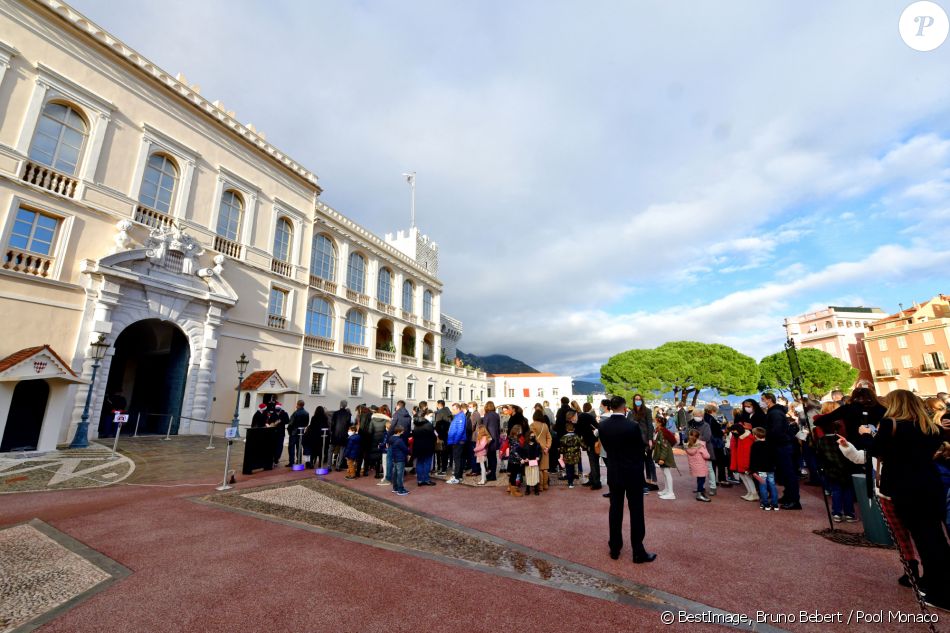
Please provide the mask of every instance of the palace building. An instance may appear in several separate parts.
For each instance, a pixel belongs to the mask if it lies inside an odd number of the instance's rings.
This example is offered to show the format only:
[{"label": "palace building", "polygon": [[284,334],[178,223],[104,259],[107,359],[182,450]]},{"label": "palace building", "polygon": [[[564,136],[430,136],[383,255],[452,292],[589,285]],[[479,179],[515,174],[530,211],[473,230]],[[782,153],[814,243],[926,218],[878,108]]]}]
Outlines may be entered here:
[{"label": "palace building", "polygon": [[344,398],[351,404],[430,400],[485,400],[490,382],[485,374],[451,364],[462,323],[442,315],[437,245],[415,228],[380,238],[323,202],[317,177],[218,102],[211,102],[181,76],[172,76],[59,0],[15,0],[0,4],[0,247],[0,312],[4,328],[0,341],[0,450],[48,450],[71,439],[83,412],[93,372],[92,344],[101,338],[108,345],[89,398],[89,437],[113,435],[112,409],[121,402],[141,433],[209,433],[209,421],[228,422],[234,416],[239,380],[236,362],[243,353],[250,360],[238,405],[245,424],[259,401],[277,395],[291,410],[296,399],[333,411]]}]

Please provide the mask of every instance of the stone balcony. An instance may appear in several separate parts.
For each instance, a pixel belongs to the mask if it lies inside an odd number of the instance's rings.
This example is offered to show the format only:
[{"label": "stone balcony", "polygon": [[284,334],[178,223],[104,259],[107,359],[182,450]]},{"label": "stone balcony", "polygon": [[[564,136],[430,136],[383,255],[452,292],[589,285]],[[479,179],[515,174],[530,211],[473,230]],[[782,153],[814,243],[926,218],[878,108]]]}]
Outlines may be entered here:
[{"label": "stone balcony", "polygon": [[2,269],[42,278],[48,278],[54,261],[52,258],[34,253],[18,249],[8,248],[3,253]]},{"label": "stone balcony", "polygon": [[396,357],[396,353],[380,349],[376,349],[376,359],[386,362],[395,363]]},{"label": "stone balcony", "polygon": [[890,369],[881,369],[875,370],[875,376],[879,378],[888,379],[897,379],[900,375],[900,370],[895,368]]},{"label": "stone balcony", "polygon": [[216,235],[214,238],[214,250],[228,257],[235,259],[240,259],[241,253],[241,245],[220,235]]},{"label": "stone balcony", "polygon": [[335,348],[335,340],[314,336],[304,336],[304,345],[306,348],[329,352],[333,352]]},{"label": "stone balcony", "polygon": [[271,271],[285,277],[292,278],[293,274],[293,266],[289,263],[276,258],[272,258],[271,263]]},{"label": "stone balcony", "polygon": [[347,288],[346,291],[346,297],[351,301],[367,307],[368,307],[370,302],[370,298],[366,295],[355,291],[351,289]]},{"label": "stone balcony", "polygon": [[267,322],[268,327],[279,329],[283,330],[287,328],[287,318],[281,315],[269,314]]},{"label": "stone balcony", "polygon": [[333,295],[337,294],[337,285],[335,282],[327,280],[315,275],[311,274],[309,284],[312,287],[316,288]]},{"label": "stone balcony", "polygon": [[391,316],[395,316],[396,312],[396,308],[392,305],[382,302],[377,299],[376,302],[376,307],[379,311]]},{"label": "stone balcony", "polygon": [[77,178],[60,172],[49,167],[27,160],[23,173],[22,180],[27,183],[54,193],[71,198],[75,196],[79,181]]},{"label": "stone balcony", "polygon": [[135,207],[133,217],[134,221],[154,229],[171,227],[173,222],[173,218],[167,214],[140,204]]},{"label": "stone balcony", "polygon": [[939,363],[927,364],[920,366],[920,372],[924,374],[947,373],[950,368],[946,363]]},{"label": "stone balcony", "polygon": [[343,350],[344,354],[355,356],[364,357],[368,357],[369,350],[367,347],[358,345],[350,344],[343,344]]}]

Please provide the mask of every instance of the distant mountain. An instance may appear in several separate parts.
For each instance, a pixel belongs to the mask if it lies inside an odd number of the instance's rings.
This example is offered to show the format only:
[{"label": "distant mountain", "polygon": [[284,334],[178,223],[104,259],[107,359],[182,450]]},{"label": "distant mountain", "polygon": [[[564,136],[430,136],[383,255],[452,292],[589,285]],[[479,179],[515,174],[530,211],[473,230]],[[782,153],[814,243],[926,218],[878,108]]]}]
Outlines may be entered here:
[{"label": "distant mountain", "polygon": [[579,395],[601,394],[605,392],[605,388],[601,383],[575,379],[573,382],[574,389],[573,390],[574,394]]},{"label": "distant mountain", "polygon": [[467,354],[457,349],[457,357],[467,364],[477,368],[490,374],[535,373],[539,373],[539,371],[523,362],[506,355],[496,354],[485,356],[480,356],[472,354]]}]

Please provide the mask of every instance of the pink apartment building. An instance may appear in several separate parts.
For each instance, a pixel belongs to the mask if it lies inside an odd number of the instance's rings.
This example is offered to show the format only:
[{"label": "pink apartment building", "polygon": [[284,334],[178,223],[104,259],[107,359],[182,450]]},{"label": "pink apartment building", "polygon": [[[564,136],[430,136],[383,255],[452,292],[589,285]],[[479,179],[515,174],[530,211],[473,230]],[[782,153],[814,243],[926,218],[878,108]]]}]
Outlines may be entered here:
[{"label": "pink apartment building", "polygon": [[888,316],[879,308],[830,306],[829,307],[797,316],[785,318],[784,325],[788,336],[801,348],[812,348],[824,351],[858,369],[860,373],[858,380],[873,380],[863,340],[870,326]]}]

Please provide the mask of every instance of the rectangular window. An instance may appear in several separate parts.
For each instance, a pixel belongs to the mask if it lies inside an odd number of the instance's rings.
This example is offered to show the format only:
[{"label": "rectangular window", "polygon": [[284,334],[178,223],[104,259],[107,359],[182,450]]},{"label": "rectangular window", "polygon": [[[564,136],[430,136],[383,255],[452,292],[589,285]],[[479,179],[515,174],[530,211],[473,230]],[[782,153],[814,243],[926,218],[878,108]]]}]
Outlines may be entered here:
[{"label": "rectangular window", "polygon": [[887,351],[888,349],[887,343],[886,339],[881,339],[878,341],[878,345],[879,351]]},{"label": "rectangular window", "polygon": [[362,382],[362,378],[359,376],[351,376],[350,395],[352,397],[357,397],[361,395]]},{"label": "rectangular window", "polygon": [[54,248],[54,241],[59,223],[59,219],[41,212],[20,208],[17,213],[8,244],[12,248],[47,256],[52,256]]},{"label": "rectangular window", "polygon": [[935,392],[947,392],[948,388],[945,377],[935,377],[934,382],[935,380]]},{"label": "rectangular window", "polygon": [[897,339],[898,348],[902,349],[906,349],[907,347],[906,337],[904,336],[898,336]]},{"label": "rectangular window", "polygon": [[902,364],[904,368],[911,368],[913,365],[912,357],[909,355],[902,355],[901,360],[902,358]]},{"label": "rectangular window", "polygon": [[494,388],[490,387],[488,389],[488,398],[490,399],[494,397],[493,394],[493,389]]},{"label": "rectangular window", "polygon": [[268,308],[268,314],[274,316],[283,317],[285,308],[287,301],[287,292],[278,288],[271,287]]},{"label": "rectangular window", "polygon": [[458,399],[460,402],[463,398],[463,388],[459,387],[458,390]]},{"label": "rectangular window", "polygon": [[537,397],[542,398],[544,397],[544,389],[542,388],[538,388],[537,391]]},{"label": "rectangular window", "polygon": [[428,385],[427,393],[427,397],[430,401],[431,400],[435,398],[434,391],[435,393],[435,386],[431,384]]},{"label": "rectangular window", "polygon": [[907,389],[913,392],[918,392],[918,384],[916,379],[908,379],[908,382]]},{"label": "rectangular window", "polygon": [[313,372],[312,375],[310,394],[316,396],[324,395],[325,391],[325,374],[322,372]]},{"label": "rectangular window", "polygon": [[411,382],[407,382],[407,393],[406,397],[411,400],[415,399],[415,383]]},{"label": "rectangular window", "polygon": [[552,397],[556,397],[555,398],[559,396],[559,389],[557,388],[552,388]]},{"label": "rectangular window", "polygon": [[510,398],[514,398],[515,396],[515,389],[508,389],[508,393],[507,397]]},{"label": "rectangular window", "polygon": [[925,345],[933,345],[935,341],[934,338],[933,332],[928,331],[923,333],[923,340]]},{"label": "rectangular window", "polygon": [[523,391],[523,397],[528,398],[530,398],[530,389],[528,388],[524,388]]},{"label": "rectangular window", "polygon": [[883,365],[885,370],[889,370],[893,369],[892,362],[890,358],[889,357],[885,357],[884,359],[883,357]]}]

